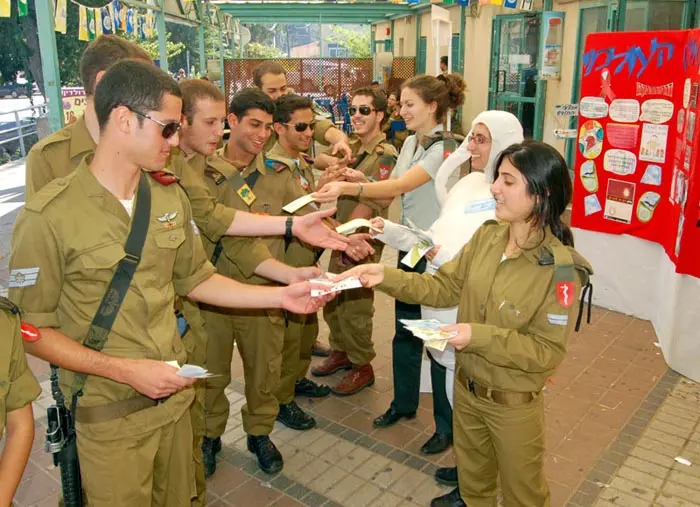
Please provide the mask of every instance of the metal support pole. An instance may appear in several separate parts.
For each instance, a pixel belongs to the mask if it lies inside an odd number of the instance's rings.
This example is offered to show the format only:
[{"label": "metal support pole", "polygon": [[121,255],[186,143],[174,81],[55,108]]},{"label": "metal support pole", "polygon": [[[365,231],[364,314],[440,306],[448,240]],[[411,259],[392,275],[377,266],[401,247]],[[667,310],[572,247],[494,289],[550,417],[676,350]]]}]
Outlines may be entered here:
[{"label": "metal support pole", "polygon": [[462,5],[460,16],[460,32],[459,55],[459,69],[464,76],[465,66],[466,37],[466,8]]},{"label": "metal support pole", "polygon": [[44,90],[48,107],[48,120],[51,133],[63,128],[63,115],[59,68],[54,30],[54,9],[52,0],[36,0],[36,7],[37,25],[44,83]]},{"label": "metal support pole", "polygon": [[[224,61],[224,34],[221,30],[219,37],[219,49],[220,71],[220,87],[222,91],[225,91],[225,84]],[[241,46],[242,48],[242,43]]]},{"label": "metal support pole", "polygon": [[391,22],[390,31],[390,50],[395,57],[395,47],[394,43],[395,39],[394,34],[395,25],[395,22],[392,18]]},{"label": "metal support pole", "polygon": [[168,73],[167,51],[166,44],[165,6],[165,0],[161,0],[160,5],[160,9],[157,13],[157,25],[159,49],[160,68]]},{"label": "metal support pole", "polygon": [[199,55],[199,63],[200,67],[199,71],[201,76],[206,75],[206,59],[205,36],[205,30],[204,25],[200,23],[198,29]]},{"label": "metal support pole", "polygon": [[21,124],[18,112],[16,111],[14,112],[15,122],[19,138],[20,146],[20,151],[22,158],[26,157],[26,150],[24,140],[24,135]]}]

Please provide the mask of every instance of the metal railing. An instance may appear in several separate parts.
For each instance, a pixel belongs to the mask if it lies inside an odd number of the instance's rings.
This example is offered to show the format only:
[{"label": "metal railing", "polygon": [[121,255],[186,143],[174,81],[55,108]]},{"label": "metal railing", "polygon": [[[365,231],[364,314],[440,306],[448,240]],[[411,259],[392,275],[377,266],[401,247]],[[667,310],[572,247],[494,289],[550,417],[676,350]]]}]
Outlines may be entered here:
[{"label": "metal railing", "polygon": [[[21,156],[26,158],[27,150],[25,138],[34,135],[38,135],[37,125],[40,118],[46,118],[48,113],[46,103],[12,111],[4,112],[0,112],[0,150],[7,144],[18,141]],[[7,122],[3,119],[8,116],[14,118],[14,122]],[[23,112],[31,111],[31,115],[21,115]]]}]

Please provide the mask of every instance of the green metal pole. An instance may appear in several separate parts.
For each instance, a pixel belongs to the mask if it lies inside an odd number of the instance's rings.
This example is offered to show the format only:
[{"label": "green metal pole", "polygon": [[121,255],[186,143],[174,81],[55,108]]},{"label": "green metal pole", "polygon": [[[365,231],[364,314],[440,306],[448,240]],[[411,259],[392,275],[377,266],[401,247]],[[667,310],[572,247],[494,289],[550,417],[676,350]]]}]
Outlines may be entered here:
[{"label": "green metal pole", "polygon": [[167,72],[168,70],[166,40],[165,9],[165,0],[160,1],[160,9],[157,13],[157,25],[159,49],[160,68]]},{"label": "green metal pole", "polygon": [[395,22],[392,18],[391,22],[390,33],[390,50],[395,57],[395,50],[394,52],[395,48],[394,41],[395,41],[394,34]]},{"label": "green metal pole", "polygon": [[[222,91],[225,91],[225,85],[224,62],[224,35],[222,30],[219,37],[219,53],[220,67],[220,87]],[[242,48],[242,44],[241,45]]]},{"label": "green metal pole", "polygon": [[371,38],[370,42],[371,48],[371,55],[374,56],[376,51],[375,52],[376,34],[376,24],[372,24],[371,29]]},{"label": "green metal pole", "polygon": [[204,25],[200,23],[198,29],[199,48],[200,58],[200,75],[203,76],[206,74],[206,70],[205,37],[205,29]]},{"label": "green metal pole", "polygon": [[466,40],[466,8],[462,5],[460,15],[460,46],[459,51],[460,53],[459,58],[460,66],[459,68],[461,73],[463,74],[465,69],[465,62]]},{"label": "green metal pole", "polygon": [[617,23],[617,27],[613,31],[625,31],[626,10],[627,4],[627,0],[618,0]]},{"label": "green metal pole", "polygon": [[418,62],[420,55],[420,50],[421,28],[421,19],[422,15],[420,12],[416,12],[415,17],[416,15],[416,29],[415,42],[416,46],[415,50],[416,74],[418,71]]},{"label": "green metal pole", "polygon": [[[547,81],[540,78],[541,67],[544,63],[538,58],[538,63],[536,89],[535,114],[533,130],[533,139],[541,141],[543,137],[544,117],[544,112],[546,97]],[[544,0],[543,11],[552,11],[553,0]]]},{"label": "green metal pole", "polygon": [[54,30],[53,2],[49,0],[36,0],[36,11],[38,32],[44,83],[44,91],[48,105],[48,119],[51,132],[55,132],[63,127],[63,115],[59,68]]}]

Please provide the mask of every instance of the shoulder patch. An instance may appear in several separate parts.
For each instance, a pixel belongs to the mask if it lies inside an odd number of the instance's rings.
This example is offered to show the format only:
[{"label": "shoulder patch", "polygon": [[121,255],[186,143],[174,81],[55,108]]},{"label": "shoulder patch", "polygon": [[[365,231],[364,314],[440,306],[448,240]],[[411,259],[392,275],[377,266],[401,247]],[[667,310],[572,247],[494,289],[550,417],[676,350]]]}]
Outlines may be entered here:
[{"label": "shoulder patch", "polygon": [[382,181],[388,179],[396,163],[396,157],[389,155],[384,155],[379,158],[378,164],[378,178]]},{"label": "shoulder patch", "polygon": [[25,208],[31,211],[40,212],[53,200],[67,189],[72,178],[75,172],[67,177],[55,179],[43,187],[33,196],[26,203]]},{"label": "shoulder patch", "polygon": [[266,165],[277,172],[280,172],[286,169],[291,169],[288,165],[280,161],[270,159],[266,159],[265,162]]},{"label": "shoulder patch", "polygon": [[222,173],[215,169],[210,166],[204,170],[204,174],[208,177],[212,179],[217,186],[222,184],[226,181],[226,177]]},{"label": "shoulder patch", "polygon": [[152,171],[148,173],[153,179],[162,185],[166,186],[170,185],[179,181],[178,177],[168,171],[163,170],[159,171]]}]

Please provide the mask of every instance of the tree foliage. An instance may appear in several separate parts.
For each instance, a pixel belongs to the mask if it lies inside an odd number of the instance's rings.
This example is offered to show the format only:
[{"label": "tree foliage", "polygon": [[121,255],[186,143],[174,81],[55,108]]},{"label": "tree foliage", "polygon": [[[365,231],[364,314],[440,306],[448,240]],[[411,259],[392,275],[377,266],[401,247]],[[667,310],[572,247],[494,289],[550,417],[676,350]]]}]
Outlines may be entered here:
[{"label": "tree foliage", "polygon": [[336,25],[332,25],[328,37],[328,41],[338,44],[348,49],[351,57],[356,58],[367,58],[371,57],[370,42],[370,35],[369,30],[362,30],[358,31],[345,28]]},{"label": "tree foliage", "polygon": [[251,58],[278,58],[286,56],[279,48],[267,46],[259,43],[250,42],[246,47],[246,57]]}]

